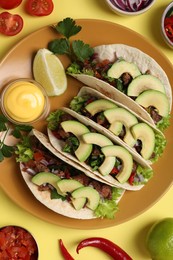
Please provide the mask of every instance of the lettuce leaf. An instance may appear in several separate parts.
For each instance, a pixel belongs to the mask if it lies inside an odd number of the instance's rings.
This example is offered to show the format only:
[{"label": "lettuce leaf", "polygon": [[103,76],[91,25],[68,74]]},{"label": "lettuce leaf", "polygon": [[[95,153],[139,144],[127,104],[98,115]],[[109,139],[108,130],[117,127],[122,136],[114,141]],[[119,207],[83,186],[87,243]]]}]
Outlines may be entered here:
[{"label": "lettuce leaf", "polygon": [[79,64],[76,63],[76,62],[72,62],[74,63],[71,63],[69,67],[66,69],[66,73],[69,74],[81,74],[82,73],[80,69],[81,69],[79,65]]},{"label": "lettuce leaf", "polygon": [[47,120],[48,124],[48,128],[51,130],[55,130],[56,129],[58,124],[60,120],[60,117],[65,113],[61,110],[56,110],[58,111],[52,112],[50,113],[46,120]]},{"label": "lettuce leaf", "polygon": [[123,189],[119,188],[113,187],[112,198],[111,200],[107,199],[103,200],[100,201],[100,203],[94,212],[94,213],[96,216],[96,217],[112,219],[115,218],[115,214],[119,209],[118,204],[117,206],[117,201],[122,194],[123,193]]},{"label": "lettuce leaf", "polygon": [[169,113],[167,117],[163,117],[162,120],[161,120],[157,123],[157,127],[160,131],[164,131],[166,129],[170,126],[170,119],[171,115]]},{"label": "lettuce leaf", "polygon": [[160,134],[158,133],[156,134],[155,135],[155,143],[154,154],[154,158],[151,159],[152,163],[157,161],[161,155],[162,155],[164,150],[166,146],[166,138]]},{"label": "lettuce leaf", "polygon": [[22,141],[16,145],[16,147],[15,154],[17,155],[16,160],[18,162],[26,162],[33,158],[33,152],[31,148],[29,147],[31,147],[29,139],[29,137],[24,137]]},{"label": "lettuce leaf", "polygon": [[135,174],[133,185],[137,185],[146,184],[151,177],[152,179],[153,174],[153,170],[150,168],[145,167],[145,168],[140,165],[137,166],[136,176]]},{"label": "lettuce leaf", "polygon": [[89,96],[87,95],[85,96],[78,96],[74,97],[70,103],[70,108],[75,111],[75,112],[80,113],[80,112],[84,105],[87,100],[88,100]]}]

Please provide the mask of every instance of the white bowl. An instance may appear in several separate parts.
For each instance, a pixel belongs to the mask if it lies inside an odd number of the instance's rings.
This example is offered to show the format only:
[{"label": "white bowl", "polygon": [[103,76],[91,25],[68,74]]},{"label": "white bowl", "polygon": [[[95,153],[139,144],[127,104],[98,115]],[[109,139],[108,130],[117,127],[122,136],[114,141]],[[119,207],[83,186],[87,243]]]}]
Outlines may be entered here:
[{"label": "white bowl", "polygon": [[[139,15],[149,10],[153,5],[156,1],[157,0],[152,0],[148,1],[148,4],[144,7],[138,11],[128,11],[128,10],[126,11],[122,9],[116,4],[114,0],[105,0],[105,1],[112,11],[119,15],[124,16],[130,16]],[[131,1],[133,0],[129,0]]]},{"label": "white bowl", "polygon": [[162,15],[161,24],[161,30],[163,38],[167,45],[171,48],[173,48],[173,41],[170,40],[166,33],[165,26],[164,27],[164,22],[166,17],[170,16],[171,13],[171,11],[173,16],[173,0],[165,9]]}]

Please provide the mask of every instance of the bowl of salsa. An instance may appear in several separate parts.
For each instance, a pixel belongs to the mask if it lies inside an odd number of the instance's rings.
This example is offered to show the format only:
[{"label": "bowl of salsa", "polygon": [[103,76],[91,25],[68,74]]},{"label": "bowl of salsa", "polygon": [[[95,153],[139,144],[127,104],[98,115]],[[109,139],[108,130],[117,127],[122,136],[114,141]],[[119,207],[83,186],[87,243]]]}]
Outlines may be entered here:
[{"label": "bowl of salsa", "polygon": [[161,30],[164,40],[169,47],[173,48],[173,2],[171,2],[165,9],[162,15],[161,24]]},{"label": "bowl of salsa", "polygon": [[30,232],[23,228],[18,226],[13,225],[9,225],[0,228],[0,259],[7,259],[34,260],[38,260],[38,247],[36,241]]}]

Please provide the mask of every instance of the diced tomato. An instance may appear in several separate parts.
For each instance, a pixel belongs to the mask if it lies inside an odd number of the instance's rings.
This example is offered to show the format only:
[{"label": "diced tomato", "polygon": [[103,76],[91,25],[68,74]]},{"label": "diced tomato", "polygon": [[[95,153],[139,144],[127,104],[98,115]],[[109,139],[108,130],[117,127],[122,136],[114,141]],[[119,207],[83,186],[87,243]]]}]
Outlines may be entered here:
[{"label": "diced tomato", "polygon": [[136,173],[134,172],[132,172],[128,180],[129,184],[132,185],[133,185],[134,180],[135,176]]},{"label": "diced tomato", "polygon": [[54,9],[54,5],[52,1],[53,0],[27,0],[26,3],[26,9],[27,13],[31,14],[29,15],[40,16],[46,16],[52,13],[53,9]]},{"label": "diced tomato", "polygon": [[173,23],[173,15],[170,16],[165,18],[164,23],[166,25],[172,23]]},{"label": "diced tomato", "polygon": [[44,155],[40,152],[35,152],[33,156],[34,156],[34,160],[37,161],[42,161],[40,160],[44,159]]},{"label": "diced tomato", "polygon": [[111,172],[111,174],[118,174],[119,172],[120,171],[116,168],[118,167],[114,167]]},{"label": "diced tomato", "polygon": [[165,25],[165,31],[168,37],[171,39],[173,38],[173,23],[171,24],[169,24]]},{"label": "diced tomato", "polygon": [[8,36],[12,36],[17,34],[22,30],[23,26],[23,20],[21,16],[16,14],[11,14],[8,12],[2,12],[4,13],[0,13],[0,33],[1,33]]},{"label": "diced tomato", "polygon": [[9,226],[2,228],[0,231],[0,259],[9,259],[32,260],[37,260],[38,258],[38,250],[37,245],[34,239],[29,232],[28,233],[25,229],[15,226]]}]

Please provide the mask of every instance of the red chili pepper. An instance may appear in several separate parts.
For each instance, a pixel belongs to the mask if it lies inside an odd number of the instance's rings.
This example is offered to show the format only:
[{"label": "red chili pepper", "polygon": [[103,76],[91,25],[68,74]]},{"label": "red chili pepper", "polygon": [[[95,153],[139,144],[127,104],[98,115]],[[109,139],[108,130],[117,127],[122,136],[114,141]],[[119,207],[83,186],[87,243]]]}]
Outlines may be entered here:
[{"label": "red chili pepper", "polygon": [[74,260],[74,259],[67,250],[63,243],[62,239],[60,239],[59,242],[60,249],[62,254],[64,258],[64,260]]},{"label": "red chili pepper", "polygon": [[132,260],[132,258],[122,249],[117,245],[115,244],[111,241],[107,239],[99,237],[93,237],[84,240],[79,243],[76,249],[77,253],[79,253],[79,250],[83,248],[88,246],[92,246],[98,248],[102,250],[108,254],[116,260]]}]

